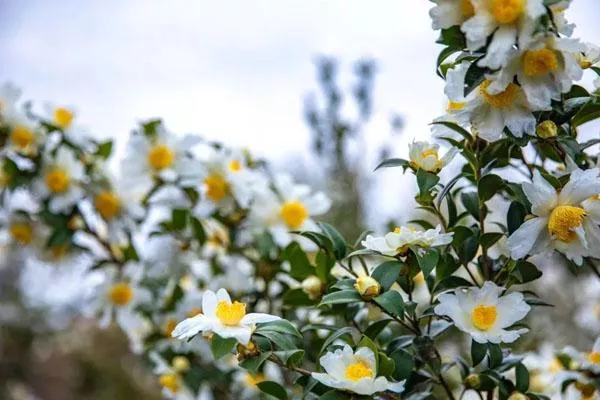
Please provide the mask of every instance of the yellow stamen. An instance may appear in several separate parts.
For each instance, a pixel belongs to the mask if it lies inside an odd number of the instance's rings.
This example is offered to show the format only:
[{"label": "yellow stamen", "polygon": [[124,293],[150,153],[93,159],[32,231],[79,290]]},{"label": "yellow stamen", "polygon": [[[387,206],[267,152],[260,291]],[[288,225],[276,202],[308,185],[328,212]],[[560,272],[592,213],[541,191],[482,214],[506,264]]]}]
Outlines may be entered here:
[{"label": "yellow stamen", "polygon": [[171,337],[171,335],[175,328],[177,324],[177,320],[176,320],[172,318],[167,318],[162,327],[162,331],[165,337]]},{"label": "yellow stamen", "polygon": [[462,110],[465,106],[465,102],[461,102],[449,101],[447,108],[448,111],[458,111]]},{"label": "yellow stamen", "polygon": [[473,310],[472,315],[472,321],[476,328],[485,331],[489,330],[494,324],[497,318],[497,306],[488,306],[480,304],[476,306]]},{"label": "yellow stamen", "polygon": [[45,178],[45,182],[49,190],[53,193],[62,193],[66,192],[69,188],[71,179],[69,174],[64,170],[60,168],[54,168],[47,173]]},{"label": "yellow stamen", "polygon": [[553,373],[557,373],[563,369],[563,365],[562,364],[558,358],[554,357],[548,369]]},{"label": "yellow stamen", "polygon": [[149,150],[148,157],[148,162],[153,169],[158,170],[162,170],[169,167],[174,163],[175,157],[174,153],[168,146],[164,145],[156,145]]},{"label": "yellow stamen", "polygon": [[471,1],[472,0],[461,0],[461,11],[462,15],[465,20],[471,18],[475,13],[474,7]]},{"label": "yellow stamen", "polygon": [[167,389],[172,393],[177,393],[180,389],[181,384],[177,375],[173,373],[169,373],[171,374],[164,374],[159,377],[159,384],[163,387]]},{"label": "yellow stamen", "polygon": [[243,317],[246,315],[246,304],[236,301],[232,303],[225,301],[220,301],[217,306],[216,311],[216,317],[220,320],[222,324],[229,326],[238,326]]},{"label": "yellow stamen", "polygon": [[494,107],[499,108],[505,108],[513,104],[516,99],[519,92],[519,88],[516,84],[510,83],[504,91],[496,94],[489,94],[487,90],[492,82],[489,80],[484,80],[479,87],[480,94],[481,94],[485,102]]},{"label": "yellow stamen", "polygon": [[588,354],[588,360],[593,364],[600,364],[600,352],[592,352]]},{"label": "yellow stamen", "polygon": [[550,49],[544,48],[545,49],[527,51],[523,54],[522,59],[523,71],[526,76],[531,77],[540,77],[557,70],[559,66],[559,60],[556,52]]},{"label": "yellow stamen", "polygon": [[401,227],[395,227],[393,231],[393,233],[399,234],[401,231]]},{"label": "yellow stamen", "polygon": [[346,367],[345,374],[347,379],[354,382],[364,378],[373,378],[373,371],[365,361],[361,360],[351,364]]},{"label": "yellow stamen", "polygon": [[23,245],[27,245],[31,243],[33,238],[33,230],[32,226],[28,223],[24,222],[18,222],[10,225],[9,232],[12,238],[19,243]]},{"label": "yellow stamen", "polygon": [[172,363],[173,368],[178,372],[184,372],[189,370],[191,366],[189,359],[184,356],[177,356],[173,358]]},{"label": "yellow stamen", "polygon": [[120,212],[121,206],[121,202],[119,197],[114,193],[110,191],[105,191],[98,194],[95,199],[94,203],[96,208],[99,213],[103,218],[108,220],[114,218]]},{"label": "yellow stamen", "polygon": [[60,108],[55,109],[54,114],[54,123],[59,127],[63,129],[69,128],[74,118],[74,113],[66,108],[58,107]]},{"label": "yellow stamen", "polygon": [[551,236],[558,240],[569,243],[575,240],[577,235],[574,229],[582,225],[584,217],[587,215],[583,208],[571,206],[558,206],[551,211],[548,223],[548,229]]},{"label": "yellow stamen", "polygon": [[507,24],[514,23],[523,13],[525,9],[525,0],[492,0],[491,3],[490,10],[496,21],[501,24]]},{"label": "yellow stamen", "polygon": [[241,170],[242,168],[240,161],[236,160],[231,160],[230,162],[229,160],[228,166],[229,170],[233,172],[237,172]]},{"label": "yellow stamen", "polygon": [[11,131],[10,138],[12,144],[20,150],[25,150],[35,142],[35,137],[33,131],[27,127],[19,124],[13,127]]},{"label": "yellow stamen", "polygon": [[229,190],[229,186],[228,182],[224,178],[224,177],[218,174],[217,174],[207,176],[204,180],[204,184],[206,187],[206,194],[209,199],[215,203],[220,201],[228,194]]},{"label": "yellow stamen", "polygon": [[123,306],[128,304],[133,298],[133,291],[131,287],[125,282],[121,282],[114,285],[110,288],[108,295],[110,301],[114,304],[119,306]]},{"label": "yellow stamen", "polygon": [[308,211],[306,207],[302,202],[298,201],[289,201],[285,202],[281,208],[280,213],[281,217],[287,226],[292,230],[300,228],[308,217]]},{"label": "yellow stamen", "polygon": [[264,375],[260,373],[256,374],[251,374],[247,373],[245,376],[244,381],[245,384],[250,387],[255,387],[257,384],[262,382],[266,379]]}]

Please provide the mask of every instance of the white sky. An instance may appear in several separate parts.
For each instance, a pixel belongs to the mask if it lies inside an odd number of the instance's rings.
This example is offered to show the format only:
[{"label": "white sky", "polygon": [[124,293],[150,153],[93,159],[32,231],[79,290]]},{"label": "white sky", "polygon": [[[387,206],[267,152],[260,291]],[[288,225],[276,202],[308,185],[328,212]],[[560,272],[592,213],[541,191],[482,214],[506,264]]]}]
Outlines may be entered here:
[{"label": "white sky", "polygon": [[[308,150],[309,134],[302,117],[304,95],[315,86],[313,59],[319,52],[338,57],[348,72],[352,61],[365,55],[377,59],[379,72],[376,79],[374,118],[365,132],[373,150],[388,135],[390,115],[398,111],[405,119],[404,138],[394,153],[406,155],[405,142],[429,133],[428,123],[442,112],[444,104],[443,83],[434,73],[435,60],[440,49],[434,43],[438,33],[431,30],[428,10],[433,4],[425,0],[320,0],[246,0],[228,1],[189,0],[185,1],[113,0],[79,2],[62,0],[0,0],[0,80],[11,80],[24,87],[26,98],[76,106],[81,123],[89,127],[96,136],[121,138],[119,146],[137,120],[161,115],[173,131],[198,133],[207,138],[249,148],[272,159],[280,160]],[[600,44],[600,2],[596,0],[575,0],[567,17],[579,25],[574,36]],[[365,168],[370,170],[375,160],[367,160]]]}]

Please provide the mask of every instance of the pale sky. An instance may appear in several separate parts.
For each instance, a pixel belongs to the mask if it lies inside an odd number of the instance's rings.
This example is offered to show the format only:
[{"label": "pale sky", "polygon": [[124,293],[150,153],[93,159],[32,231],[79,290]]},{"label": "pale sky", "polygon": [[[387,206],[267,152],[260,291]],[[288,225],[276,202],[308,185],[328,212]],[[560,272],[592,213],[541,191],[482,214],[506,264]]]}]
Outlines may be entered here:
[{"label": "pale sky", "polygon": [[[302,117],[303,98],[315,85],[313,60],[321,53],[339,57],[348,76],[351,62],[365,55],[378,60],[373,121],[366,127],[367,141],[371,151],[388,136],[390,115],[398,111],[405,119],[404,136],[393,151],[397,155],[407,155],[405,142],[428,135],[430,121],[442,113],[445,103],[442,80],[434,74],[435,60],[440,49],[434,42],[438,33],[431,30],[428,10],[433,4],[425,0],[320,0],[188,0],[184,1],[118,0],[71,1],[61,0],[0,0],[0,81],[11,80],[24,88],[26,98],[76,106],[81,121],[98,137],[116,137],[122,149],[123,139],[139,119],[162,116],[170,129],[180,133],[192,132],[233,145],[246,146],[260,154],[279,161],[308,150],[309,134]],[[600,44],[600,4],[598,0],[574,0],[567,17],[578,25],[574,36]],[[377,160],[365,157],[365,170],[370,170]]]}]

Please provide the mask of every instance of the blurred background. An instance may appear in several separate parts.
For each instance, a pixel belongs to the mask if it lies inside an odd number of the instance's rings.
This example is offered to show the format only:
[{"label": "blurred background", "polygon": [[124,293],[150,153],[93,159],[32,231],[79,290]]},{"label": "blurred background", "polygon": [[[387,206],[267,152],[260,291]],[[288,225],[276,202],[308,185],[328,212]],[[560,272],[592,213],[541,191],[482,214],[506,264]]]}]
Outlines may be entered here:
[{"label": "blurred background", "polygon": [[[402,223],[412,219],[414,179],[395,170],[371,172],[383,156],[406,156],[408,142],[429,137],[429,122],[444,112],[443,81],[435,75],[435,61],[440,48],[434,43],[438,33],[431,30],[428,11],[432,3],[424,0],[332,1],[268,0],[242,1],[131,1],[0,0],[0,81],[9,80],[24,88],[24,98],[75,106],[78,120],[96,137],[116,138],[118,161],[130,130],[141,120],[161,116],[171,130],[181,134],[191,132],[235,146],[246,147],[275,165],[327,191],[337,203],[329,218],[352,241],[365,228],[381,228],[390,218]],[[160,391],[136,358],[126,355],[127,342],[116,332],[98,330],[84,319],[73,325],[66,322],[82,288],[76,276],[15,272],[21,278],[12,280],[6,270],[0,279],[0,297],[18,289],[13,282],[19,281],[29,310],[53,305],[52,323],[31,311],[22,316],[19,309],[0,308],[0,399],[101,399],[156,398]],[[559,307],[548,311],[538,328],[551,331],[559,346],[569,342],[587,346],[595,332],[572,332],[573,309]],[[574,36],[600,45],[599,0],[574,0],[566,18],[578,24]],[[573,292],[552,289],[547,283],[560,281],[562,272],[549,272],[546,277],[547,296],[575,296],[579,280],[573,280]],[[584,135],[598,135],[600,124],[586,126]],[[58,295],[47,291],[58,284],[62,289]],[[591,76],[586,77],[583,86],[591,85]],[[562,318],[560,324],[549,324],[555,318]]]}]

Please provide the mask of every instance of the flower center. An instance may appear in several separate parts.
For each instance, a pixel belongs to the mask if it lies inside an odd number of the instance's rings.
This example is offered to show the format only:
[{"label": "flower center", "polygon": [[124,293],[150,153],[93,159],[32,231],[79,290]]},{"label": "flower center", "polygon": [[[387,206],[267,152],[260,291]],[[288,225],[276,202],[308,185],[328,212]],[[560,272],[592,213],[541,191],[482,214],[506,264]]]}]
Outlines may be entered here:
[{"label": "flower center", "polygon": [[345,374],[347,379],[354,382],[364,378],[373,378],[373,370],[362,360],[351,364],[346,367]]},{"label": "flower center", "polygon": [[45,181],[48,188],[52,193],[63,193],[67,191],[70,185],[70,177],[67,172],[60,168],[54,168],[48,172],[45,178]]},{"label": "flower center", "polygon": [[177,324],[176,320],[172,318],[168,318],[164,323],[162,327],[162,330],[165,337],[171,337],[171,335],[175,328]]},{"label": "flower center", "polygon": [[246,314],[246,304],[236,301],[232,303],[225,301],[220,301],[217,306],[216,311],[216,315],[223,325],[230,326],[238,326],[241,320]]},{"label": "flower center", "polygon": [[206,194],[209,199],[216,203],[223,199],[229,191],[229,183],[220,175],[216,174],[207,176],[204,180],[204,184],[206,187]]},{"label": "flower center", "polygon": [[549,370],[553,373],[557,373],[563,369],[563,365],[562,364],[558,358],[554,357],[549,367]]},{"label": "flower center", "polygon": [[54,110],[54,121],[57,126],[63,129],[68,128],[71,124],[74,118],[73,112],[65,108],[60,107]]},{"label": "flower center", "polygon": [[501,24],[509,24],[515,22],[523,13],[525,9],[525,0],[491,0],[490,10],[496,21]]},{"label": "flower center", "polygon": [[156,170],[161,170],[169,167],[173,164],[175,157],[174,153],[168,146],[164,145],[157,145],[152,147],[148,154],[148,161],[151,167]]},{"label": "flower center", "polygon": [[230,160],[228,164],[228,169],[232,172],[238,172],[241,170],[242,166],[239,160]]},{"label": "flower center", "polygon": [[479,87],[480,94],[482,95],[485,102],[490,105],[497,108],[504,108],[509,106],[513,104],[519,92],[519,88],[516,84],[510,83],[504,91],[496,94],[488,94],[487,89],[492,82],[489,80],[484,80]]},{"label": "flower center", "polygon": [[125,282],[121,282],[114,285],[110,288],[109,293],[109,298],[112,303],[119,306],[123,306],[128,304],[132,300],[133,296],[133,291],[131,287]]},{"label": "flower center", "polygon": [[298,201],[289,201],[285,202],[281,208],[280,213],[281,217],[287,226],[291,229],[296,229],[300,228],[308,217],[308,210],[302,202]]},{"label": "flower center", "polygon": [[121,206],[121,202],[119,197],[114,193],[109,191],[105,191],[97,195],[94,203],[96,208],[102,217],[108,220],[113,218],[119,213]]},{"label": "flower center", "polygon": [[250,387],[254,387],[259,383],[265,381],[265,377],[264,375],[260,373],[256,374],[251,374],[247,373],[244,379],[245,384]]},{"label": "flower center", "polygon": [[9,231],[12,238],[18,242],[23,245],[27,245],[31,243],[33,236],[33,230],[31,225],[27,223],[14,223],[10,225]]},{"label": "flower center", "polygon": [[176,374],[172,373],[168,374],[164,374],[159,377],[159,384],[163,387],[167,389],[172,393],[176,393],[179,391],[180,387],[180,383],[178,378]]},{"label": "flower center", "polygon": [[10,138],[12,143],[18,148],[22,150],[26,149],[28,147],[34,143],[35,137],[31,129],[23,125],[17,125],[12,128]]},{"label": "flower center", "polygon": [[552,237],[564,242],[569,243],[576,239],[576,235],[574,229],[582,225],[583,219],[587,214],[583,208],[571,206],[558,206],[551,211],[548,223],[548,230]]},{"label": "flower center", "polygon": [[593,400],[594,398],[592,397],[596,391],[596,390],[595,386],[591,383],[587,383],[587,384],[579,382],[575,382],[574,387],[580,392],[583,397],[583,399],[581,400]]},{"label": "flower center", "polygon": [[475,15],[475,11],[473,5],[471,1],[472,0],[461,0],[460,6],[461,8],[462,15],[464,19],[468,19]]},{"label": "flower center", "polygon": [[447,110],[450,111],[458,111],[462,110],[465,106],[465,102],[448,101]]},{"label": "flower center", "polygon": [[472,315],[472,321],[476,328],[485,331],[489,330],[494,324],[497,318],[497,310],[496,306],[477,305],[473,310]]},{"label": "flower center", "polygon": [[523,72],[526,76],[533,77],[539,77],[555,71],[558,69],[558,58],[555,51],[548,49],[536,50],[526,51],[522,57]]},{"label": "flower center", "polygon": [[592,352],[588,354],[588,360],[593,364],[600,364],[600,352]]}]

